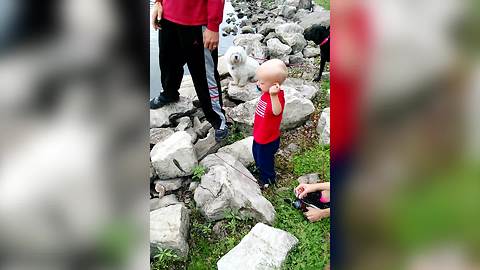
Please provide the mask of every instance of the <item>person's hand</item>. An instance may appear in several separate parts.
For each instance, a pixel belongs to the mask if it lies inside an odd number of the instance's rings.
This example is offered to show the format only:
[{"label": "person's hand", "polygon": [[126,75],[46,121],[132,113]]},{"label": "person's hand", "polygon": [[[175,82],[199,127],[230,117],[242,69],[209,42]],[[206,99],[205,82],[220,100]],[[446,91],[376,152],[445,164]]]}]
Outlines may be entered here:
[{"label": "person's hand", "polygon": [[204,32],[203,35],[203,37],[204,47],[212,51],[216,49],[217,49],[219,42],[219,33],[217,32],[212,31],[207,28]]},{"label": "person's hand", "polygon": [[280,91],[280,87],[278,83],[275,83],[274,85],[270,87],[269,92],[271,96],[275,96],[278,95],[279,91]]},{"label": "person's hand", "polygon": [[295,188],[295,192],[297,196],[299,199],[303,199],[307,194],[315,191],[315,190],[312,185],[303,183],[301,184]]},{"label": "person's hand", "polygon": [[160,21],[162,17],[163,12],[163,8],[160,2],[156,2],[153,7],[152,12],[151,19],[154,30],[157,30],[161,28],[157,20]]},{"label": "person's hand", "polygon": [[304,212],[305,217],[311,222],[315,222],[320,220],[323,218],[329,217],[330,215],[330,209],[318,209],[310,207],[307,207],[308,212]]}]

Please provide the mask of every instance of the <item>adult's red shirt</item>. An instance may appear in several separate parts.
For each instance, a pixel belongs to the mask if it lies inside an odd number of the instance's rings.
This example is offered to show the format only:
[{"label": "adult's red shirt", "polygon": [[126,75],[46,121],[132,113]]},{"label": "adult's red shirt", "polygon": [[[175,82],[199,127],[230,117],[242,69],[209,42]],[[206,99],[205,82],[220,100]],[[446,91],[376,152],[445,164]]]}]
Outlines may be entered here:
[{"label": "adult's red shirt", "polygon": [[223,19],[224,0],[156,0],[156,2],[160,2],[163,7],[163,18],[178,24],[191,26],[206,25],[208,29],[215,32],[219,32],[219,27]]}]

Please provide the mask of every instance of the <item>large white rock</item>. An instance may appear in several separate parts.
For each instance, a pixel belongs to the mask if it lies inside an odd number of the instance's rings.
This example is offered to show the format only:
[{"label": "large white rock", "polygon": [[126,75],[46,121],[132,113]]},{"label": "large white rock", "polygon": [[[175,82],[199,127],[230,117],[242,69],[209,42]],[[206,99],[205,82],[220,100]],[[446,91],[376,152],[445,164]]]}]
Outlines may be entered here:
[{"label": "large white rock", "polygon": [[[304,123],[315,110],[313,103],[308,99],[304,98],[302,95],[295,91],[290,92],[286,92],[285,99],[285,105],[281,127],[282,130],[287,130],[298,127]],[[228,112],[228,114],[233,121],[250,126],[253,126],[255,110],[259,99],[257,99],[240,104]]]},{"label": "large white rock", "polygon": [[283,16],[285,18],[289,19],[293,18],[295,14],[297,9],[295,6],[287,5],[280,5],[279,8],[279,15]]},{"label": "large white rock", "polygon": [[225,56],[220,56],[218,59],[218,64],[217,69],[221,78],[223,78],[229,75],[228,69],[227,60]]},{"label": "large white rock", "polygon": [[155,145],[151,152],[151,156],[152,164],[157,174],[160,179],[169,179],[192,175],[193,169],[198,163],[197,156],[191,141],[191,137],[186,131],[181,131],[175,133],[162,142]]},{"label": "large white rock", "polygon": [[209,132],[205,138],[201,139],[200,139],[195,143],[194,147],[198,160],[202,160],[205,156],[209,154],[217,151],[220,146],[221,145],[217,143],[215,139],[215,131],[212,127]]},{"label": "large white rock", "polygon": [[293,94],[294,96],[295,92],[296,92],[303,97],[308,99],[311,100],[317,96],[320,92],[317,86],[314,84],[310,82],[301,79],[293,78],[288,78],[282,85],[282,87],[287,94]]},{"label": "large white rock", "polygon": [[150,128],[165,127],[170,125],[170,120],[177,119],[190,113],[194,111],[195,109],[191,100],[181,96],[179,101],[167,105],[161,108],[154,110],[150,110]]},{"label": "large white rock", "polygon": [[218,270],[236,270],[240,269],[245,270],[261,270],[280,269],[280,268],[287,257],[289,251],[293,249],[298,244],[298,239],[290,233],[271,227],[261,223],[257,223],[252,229],[241,241],[241,242],[220,259],[217,263]]},{"label": "large white rock", "polygon": [[226,153],[231,155],[240,161],[244,166],[248,166],[252,164],[254,164],[254,160],[252,150],[253,140],[253,136],[251,136],[244,139],[238,141],[230,145],[223,147],[218,150],[219,153]]},{"label": "large white rock", "polygon": [[296,18],[300,21],[299,24],[305,29],[313,25],[318,24],[325,26],[329,26],[330,24],[330,11],[326,10],[322,8],[319,8],[313,12],[305,14],[298,12]]},{"label": "large white rock", "polygon": [[289,46],[284,44],[277,38],[272,38],[267,41],[267,46],[269,55],[274,58],[280,58],[284,57],[288,55],[292,52],[292,48]]},{"label": "large white rock", "polygon": [[195,89],[191,75],[184,75],[183,77],[179,91],[180,96],[183,97],[184,97],[190,100],[194,100],[198,98],[197,97]]},{"label": "large white rock", "polygon": [[277,33],[286,43],[286,45],[290,46],[292,50],[293,54],[300,52],[302,52],[305,47],[306,47],[307,43],[306,39],[304,38],[303,34],[299,33],[279,32],[281,33]]},{"label": "large white rock", "polygon": [[170,136],[174,133],[174,130],[170,128],[153,128],[151,129],[150,130],[150,144],[154,145],[164,140]]},{"label": "large white rock", "polygon": [[233,84],[233,82],[230,82],[228,88],[228,93],[229,97],[233,100],[237,100],[245,102],[248,101],[252,100],[260,96],[261,92],[257,90],[256,83],[249,83],[243,87]]},{"label": "large white rock", "polygon": [[320,136],[320,143],[323,144],[329,145],[330,143],[330,108],[328,107],[323,110],[319,120],[317,128],[317,132]]},{"label": "large white rock", "polygon": [[315,46],[317,47],[305,47],[303,50],[303,54],[305,58],[309,58],[316,57],[320,55],[320,50],[319,46]]},{"label": "large white rock", "polygon": [[171,205],[180,204],[184,204],[180,202],[179,202],[175,195],[174,194],[170,194],[170,195],[163,196],[162,198],[154,198],[150,200],[150,211],[152,211],[156,210],[160,208],[166,207]]},{"label": "large white rock", "polygon": [[291,33],[289,34],[296,33],[303,34],[304,30],[299,24],[295,23],[287,23],[279,25],[275,28],[275,32],[278,33]]},{"label": "large white rock", "polygon": [[211,220],[219,220],[224,218],[227,211],[236,210],[242,216],[249,216],[254,218],[258,221],[273,224],[275,217],[275,211],[271,203],[262,196],[260,189],[254,177],[245,167],[245,166],[232,156],[225,153],[215,153],[208,156],[202,160],[201,165],[207,168],[208,172],[202,177],[200,185],[195,191],[194,198],[197,206],[202,214]]},{"label": "large white rock", "polygon": [[187,241],[189,226],[189,213],[187,208],[181,204],[176,204],[170,206],[161,208],[157,210],[150,212],[150,244],[153,248],[170,249],[176,252],[180,256],[185,258],[188,254],[188,245]]},{"label": "large white rock", "polygon": [[154,181],[155,186],[156,185],[160,185],[164,187],[165,191],[170,192],[168,191],[173,191],[177,190],[181,188],[183,183],[183,179],[181,178],[175,178],[177,179],[159,180]]}]

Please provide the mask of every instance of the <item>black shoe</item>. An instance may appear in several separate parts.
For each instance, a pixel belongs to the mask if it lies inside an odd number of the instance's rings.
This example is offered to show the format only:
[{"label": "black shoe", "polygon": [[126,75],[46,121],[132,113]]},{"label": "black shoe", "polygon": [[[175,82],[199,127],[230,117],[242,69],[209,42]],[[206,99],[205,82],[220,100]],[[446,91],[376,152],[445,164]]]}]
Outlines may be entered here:
[{"label": "black shoe", "polygon": [[220,142],[228,136],[228,128],[226,127],[223,129],[216,129],[215,132],[215,140],[218,144]]},{"label": "black shoe", "polygon": [[179,99],[178,97],[174,99],[170,99],[165,97],[161,95],[158,96],[150,100],[150,109],[154,109],[152,110],[158,109],[162,107],[171,103],[177,102]]}]

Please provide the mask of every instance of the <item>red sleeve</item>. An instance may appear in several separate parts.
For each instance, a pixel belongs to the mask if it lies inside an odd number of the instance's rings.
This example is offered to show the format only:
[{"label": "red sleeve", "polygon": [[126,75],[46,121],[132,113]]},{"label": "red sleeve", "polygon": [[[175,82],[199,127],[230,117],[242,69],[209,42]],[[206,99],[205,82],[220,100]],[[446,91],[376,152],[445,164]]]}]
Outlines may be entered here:
[{"label": "red sleeve", "polygon": [[223,19],[224,1],[225,0],[208,0],[207,6],[208,12],[208,21],[207,28],[212,31],[217,32],[219,32],[219,27]]}]

